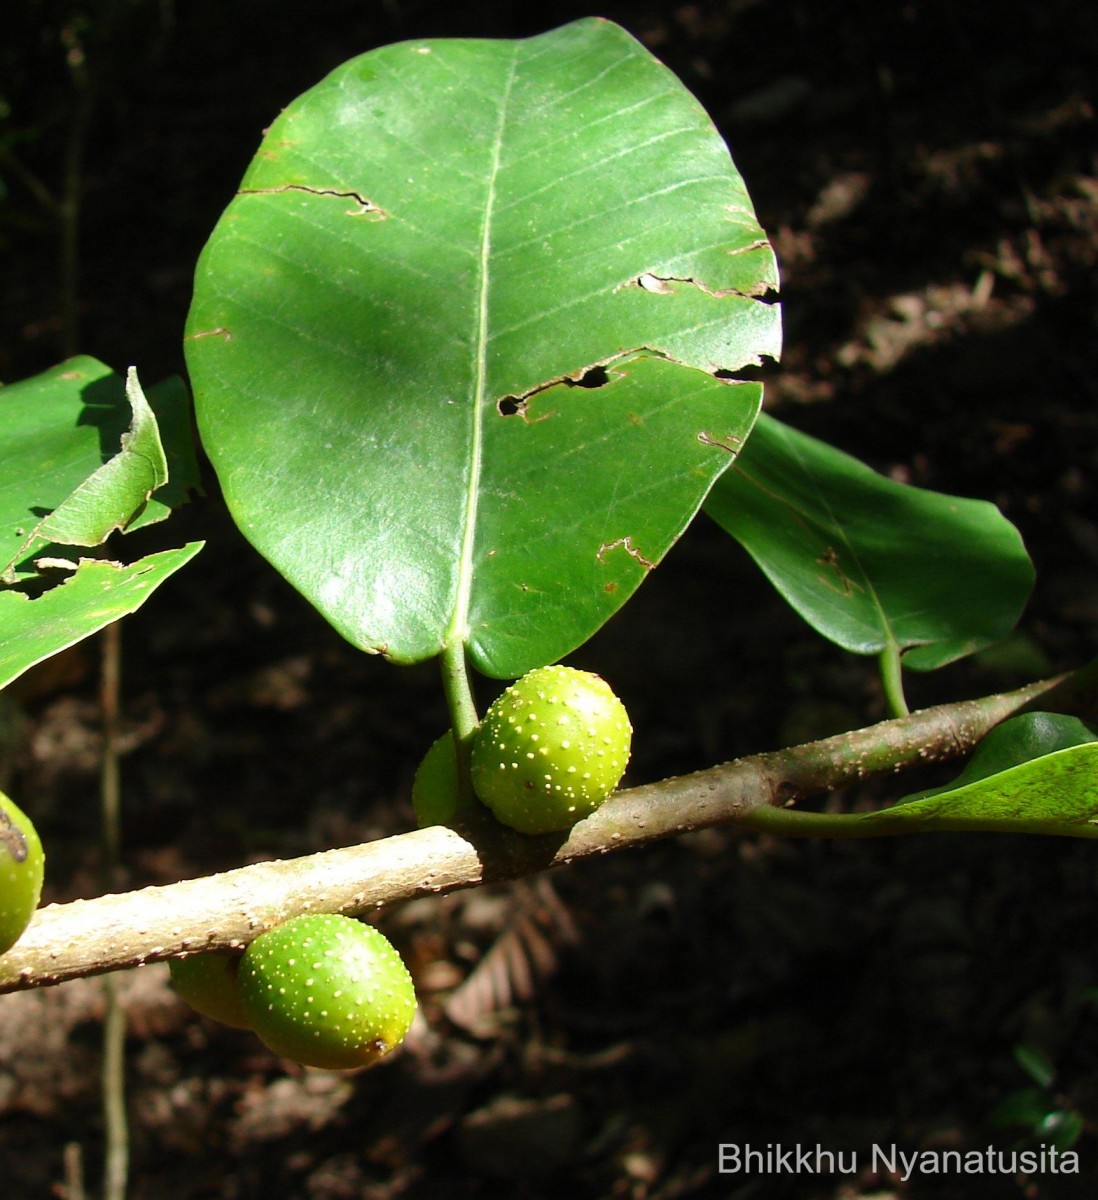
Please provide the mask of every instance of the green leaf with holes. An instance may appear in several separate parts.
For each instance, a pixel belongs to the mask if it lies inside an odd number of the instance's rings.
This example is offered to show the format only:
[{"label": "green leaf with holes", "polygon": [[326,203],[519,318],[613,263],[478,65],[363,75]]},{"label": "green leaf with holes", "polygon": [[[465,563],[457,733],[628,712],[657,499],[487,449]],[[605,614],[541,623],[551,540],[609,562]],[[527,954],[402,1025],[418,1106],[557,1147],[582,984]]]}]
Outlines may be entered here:
[{"label": "green leaf with holes", "polygon": [[128,531],[164,518],[197,483],[187,391],[178,379],[168,380],[144,394],[133,371],[127,382],[93,357],[76,357],[30,379],[0,389],[0,688],[30,667],[140,607],[155,588],[198,552],[200,542],[150,555],[128,565],[83,557],[80,550],[103,543],[119,529]]},{"label": "green leaf with holes", "polygon": [[0,688],[6,685],[29,668],[89,636],[122,617],[135,612],[164,581],[184,565],[203,547],[199,541],[178,548],[150,554],[129,565],[83,558],[53,586],[35,596],[9,587],[0,591]]},{"label": "green leaf with holes", "polygon": [[901,650],[904,665],[921,671],[937,668],[1005,637],[1015,625],[1032,587],[1034,570],[1016,528],[989,502],[955,497],[896,483],[846,454],[763,414],[734,469],[723,476],[707,501],[706,511],[745,547],[784,598],[819,632],[846,649],[862,655]]},{"label": "green leaf with holes", "polygon": [[410,663],[463,643],[480,670],[505,678],[557,659],[585,640],[620,607],[680,534],[753,425],[762,389],[736,373],[779,351],[775,262],[726,147],[695,99],[644,48],[611,22],[590,18],[526,41],[432,40],[395,44],[351,60],[287,107],[274,123],[199,261],[186,345],[201,433],[236,521],[259,550],[355,645]]},{"label": "green leaf with holes", "polygon": [[181,380],[173,377],[150,389],[147,399],[133,370],[126,381],[95,358],[79,355],[32,378],[0,388],[0,574],[10,583],[36,575],[35,558],[71,548],[101,545],[116,529],[130,530],[162,519],[185,500],[189,489],[197,487],[198,474],[190,428],[189,396]]}]

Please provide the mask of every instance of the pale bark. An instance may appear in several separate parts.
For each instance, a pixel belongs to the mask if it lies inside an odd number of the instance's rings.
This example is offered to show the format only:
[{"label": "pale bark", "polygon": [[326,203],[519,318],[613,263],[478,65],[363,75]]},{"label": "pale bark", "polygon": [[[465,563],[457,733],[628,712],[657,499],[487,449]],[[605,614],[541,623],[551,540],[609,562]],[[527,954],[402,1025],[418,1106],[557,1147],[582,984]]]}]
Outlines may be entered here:
[{"label": "pale bark", "polygon": [[763,805],[783,805],[865,779],[966,753],[994,725],[1040,698],[1040,707],[1089,713],[1095,712],[1094,668],[1062,681],[1045,681],[1014,692],[941,706],[856,731],[780,751],[751,756],[689,775],[619,792],[567,834],[523,838],[486,819],[474,829],[429,828],[295,859],[254,864],[208,877],[41,908],[18,944],[0,958],[0,992],[54,984],[77,977],[128,968],[190,952],[243,947],[262,931],[299,913],[321,911],[363,916],[399,901],[527,875],[582,859],[708,827],[732,825]]}]

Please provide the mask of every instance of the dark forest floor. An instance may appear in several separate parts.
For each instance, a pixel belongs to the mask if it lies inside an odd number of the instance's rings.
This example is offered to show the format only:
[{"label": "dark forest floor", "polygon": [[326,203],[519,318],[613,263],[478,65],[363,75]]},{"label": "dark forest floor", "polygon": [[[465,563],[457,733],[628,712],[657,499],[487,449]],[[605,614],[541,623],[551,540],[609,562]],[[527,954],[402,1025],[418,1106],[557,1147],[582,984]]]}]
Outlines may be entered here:
[{"label": "dark forest floor", "polygon": [[[294,1069],[248,1036],[192,1017],[157,966],[127,976],[133,1200],[370,1200],[513,1196],[640,1200],[875,1197],[1077,1200],[1098,1184],[1098,869],[1091,844],[975,835],[856,843],[785,843],[713,830],[518,885],[411,902],[380,917],[416,976],[424,1017],[405,1050],[370,1073],[348,1076]],[[1098,135],[1098,11],[1070,0],[1034,5],[716,0],[653,2],[603,8],[643,40],[694,89],[725,134],[782,263],[786,350],[767,387],[770,408],[902,480],[997,502],[1021,530],[1038,568],[1038,586],[1011,648],[909,682],[915,705],[981,694],[1082,663],[1098,651]],[[355,653],[247,547],[224,514],[211,478],[207,495],[175,519],[208,548],[125,626],[127,881],[136,887],[387,835],[412,826],[408,792],[416,762],[447,721],[433,666],[399,669]],[[576,5],[325,1],[303,4],[136,4],[113,34],[111,70],[89,124],[80,298],[82,349],[121,369],[136,357],[149,380],[182,369],[180,337],[196,255],[277,108],[350,55],[405,36],[534,34],[587,12]],[[803,627],[717,529],[699,520],[629,606],[573,660],[612,679],[639,730],[629,781],[640,782],[875,721],[885,714],[872,662],[849,658]],[[0,999],[0,1196],[64,1196],[65,1146],[79,1146],[90,1195],[96,1194],[102,1143],[98,1093],[100,984],[86,981]],[[85,645],[7,692],[4,784],[34,816],[50,854],[49,901],[98,891],[95,652]],[[872,1145],[965,1150],[1013,1144],[988,1124],[994,1106],[1029,1082],[1012,1055],[1019,1042],[1041,1049],[1058,1069],[1054,1087],[1085,1120],[1079,1176],[893,1176],[869,1169]],[[17,180],[4,173],[10,194],[0,200],[0,379],[21,379],[57,361],[56,234]],[[0,53],[11,124],[36,131],[19,152],[46,181],[58,178],[69,108],[54,26],[28,3],[28,23]],[[856,1175],[718,1175],[719,1143],[857,1151]],[[496,992],[466,990],[463,1029],[448,1021],[443,1006],[492,948]],[[542,977],[527,1000],[516,996],[536,942],[545,948]],[[838,798],[846,806],[890,797],[880,782]]]}]

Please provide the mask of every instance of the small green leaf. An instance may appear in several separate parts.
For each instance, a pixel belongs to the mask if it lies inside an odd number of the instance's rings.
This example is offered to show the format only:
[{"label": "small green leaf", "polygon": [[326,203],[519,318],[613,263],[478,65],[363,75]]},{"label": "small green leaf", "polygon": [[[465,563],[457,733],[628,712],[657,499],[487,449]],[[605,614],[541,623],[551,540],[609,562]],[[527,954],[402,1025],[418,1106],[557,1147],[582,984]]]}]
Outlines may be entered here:
[{"label": "small green leaf", "polygon": [[[175,378],[151,390],[147,400],[132,370],[127,383],[93,357],[74,357],[31,379],[0,388],[0,563],[6,564],[0,595],[0,688],[30,667],[137,609],[160,583],[195,555],[201,542],[151,555],[127,566],[105,560],[77,559],[68,547],[97,545],[115,531],[162,519],[198,483],[186,388]],[[35,565],[58,559],[61,571]],[[178,476],[169,479],[169,463]]]},{"label": "small green leaf", "polygon": [[[131,367],[126,380],[126,397],[134,414],[128,432],[122,434],[120,451],[94,471],[51,512],[36,525],[19,551],[19,557],[31,552],[32,547],[50,545],[90,547],[102,544],[112,532],[123,529],[147,502],[154,491],[167,482],[167,466],[155,418],[137,379],[136,371]],[[5,571],[10,571],[16,563],[7,563]]]},{"label": "small green leaf", "polygon": [[[34,378],[0,388],[0,415],[4,430],[0,448],[0,571],[7,583],[36,573],[29,560],[49,546],[97,546],[114,531],[164,518],[171,507],[183,502],[197,479],[186,392],[179,380],[167,380],[144,396],[133,370],[125,383],[105,365],[87,356],[68,360]],[[163,416],[169,437],[166,456],[156,412]],[[178,470],[178,478],[168,479],[168,458]]]},{"label": "small green leaf", "polygon": [[950,792],[988,778],[1035,759],[1098,740],[1092,730],[1076,717],[1056,713],[1030,712],[1017,715],[995,727],[982,739],[962,771],[951,783],[905,797],[906,801],[918,800]]},{"label": "small green leaf", "polygon": [[894,482],[825,443],[798,432],[763,413],[733,469],[721,477],[706,503],[706,511],[744,546],[789,604],[820,633],[848,650],[862,654],[903,651],[903,665],[922,671],[936,668],[1001,639],[1013,628],[1032,587],[1034,570],[1017,531],[991,503],[945,495]]},{"label": "small green leaf", "polygon": [[0,688],[30,667],[90,635],[119,618],[136,610],[163,581],[190,560],[203,544],[198,542],[147,556],[128,566],[105,561],[84,559],[69,578],[33,599],[21,590],[0,589]]},{"label": "small green leaf", "polygon": [[879,826],[881,832],[916,832],[920,830],[981,830],[1091,837],[1098,837],[1098,739],[1086,726],[1072,718],[1049,714],[1024,714],[1000,725],[984,742],[964,771],[951,785],[913,796],[890,808],[857,816],[865,827]]}]

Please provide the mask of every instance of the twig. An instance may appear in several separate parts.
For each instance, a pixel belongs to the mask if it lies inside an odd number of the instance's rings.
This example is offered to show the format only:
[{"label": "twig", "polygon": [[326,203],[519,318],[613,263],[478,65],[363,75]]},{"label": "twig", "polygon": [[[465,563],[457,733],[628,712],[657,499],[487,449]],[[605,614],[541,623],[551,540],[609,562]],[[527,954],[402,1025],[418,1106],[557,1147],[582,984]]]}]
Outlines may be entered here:
[{"label": "twig", "polygon": [[103,1200],[125,1200],[129,1171],[129,1132],[125,1090],[125,1042],[127,1018],[115,976],[107,974],[103,980],[106,1007],[103,1025],[103,1060],[101,1070],[102,1105],[104,1121],[105,1155],[103,1174]]},{"label": "twig", "polygon": [[567,834],[531,838],[513,834],[487,819],[475,829],[430,828],[291,860],[259,863],[213,876],[41,909],[19,943],[0,959],[0,992],[25,989],[206,950],[242,948],[262,931],[299,913],[318,911],[363,915],[400,900],[529,875],[574,861],[708,827],[733,824],[761,805],[780,804],[918,764],[952,758],[969,751],[993,726],[1040,698],[1042,708],[1063,709],[1069,701],[1088,715],[1096,710],[1098,669],[1093,666],[1066,680],[1048,680],[1008,693],[941,706],[864,729],[781,751],[747,757],[718,767],[618,793]]},{"label": "twig", "polygon": [[65,1145],[62,1157],[64,1173],[63,1194],[65,1200],[86,1200],[84,1188],[82,1148],[78,1142],[70,1142]]},{"label": "twig", "polygon": [[[100,703],[103,738],[100,781],[103,852],[103,877],[108,889],[118,888],[121,876],[121,796],[119,734],[121,687],[121,624],[117,622],[107,626],[101,637]],[[101,1072],[101,1083],[105,1144],[103,1200],[126,1200],[129,1160],[129,1136],[125,1090],[125,1055],[126,1013],[113,977],[109,975],[103,980],[105,1011],[102,1033],[103,1058]]]}]

